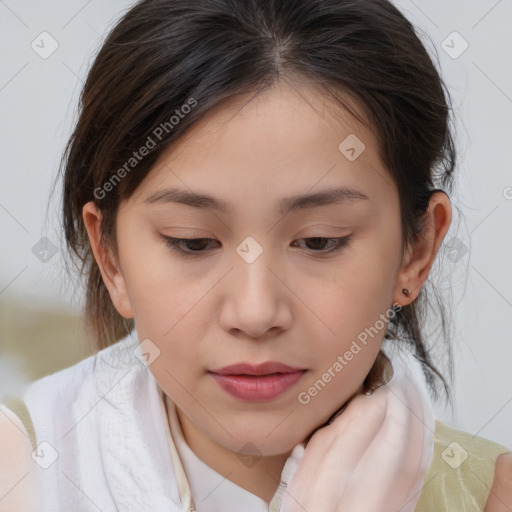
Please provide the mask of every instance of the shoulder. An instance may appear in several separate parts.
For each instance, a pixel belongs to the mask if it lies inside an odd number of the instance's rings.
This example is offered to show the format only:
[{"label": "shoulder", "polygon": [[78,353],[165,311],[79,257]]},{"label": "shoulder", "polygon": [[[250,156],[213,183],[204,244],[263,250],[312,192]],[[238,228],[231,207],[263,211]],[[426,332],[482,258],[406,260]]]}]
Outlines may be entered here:
[{"label": "shoulder", "polygon": [[512,503],[512,453],[508,452],[500,455],[496,460],[494,477],[488,500],[486,505],[485,512],[508,512]]},{"label": "shoulder", "polygon": [[0,404],[0,443],[2,456],[1,461],[4,462],[7,453],[10,453],[11,447],[15,453],[18,450],[26,450],[29,454],[32,448],[27,430],[20,419],[16,414],[3,404]]},{"label": "shoulder", "polygon": [[450,426],[436,419],[436,425],[434,438],[435,450],[440,453],[442,459],[446,465],[452,469],[465,468],[478,465],[482,472],[486,469],[490,470],[491,478],[494,471],[494,467],[496,460],[500,455],[508,453],[509,449],[493,441]]},{"label": "shoulder", "polygon": [[[74,401],[80,393],[90,390],[100,391],[101,384],[111,385],[111,380],[116,380],[116,374],[125,371],[130,363],[130,349],[133,353],[133,341],[125,338],[85,358],[71,366],[39,379],[30,384],[25,394],[26,401],[31,411],[39,403],[47,407],[52,397],[56,406],[68,406],[70,400]],[[135,359],[132,352],[131,359]]]},{"label": "shoulder", "polygon": [[0,502],[0,512],[15,511],[32,511],[33,504],[29,500],[34,497],[35,489],[35,467],[31,457],[32,447],[29,436],[21,420],[9,409],[4,405],[0,403],[0,494],[3,498]]},{"label": "shoulder", "polygon": [[[108,406],[118,407],[127,395],[140,388],[144,377],[148,378],[147,367],[139,360],[134,352],[138,345],[138,340],[127,337],[69,367],[30,383],[24,393],[23,398],[33,423],[36,439],[45,439],[54,446],[69,442],[77,436],[84,435],[84,430],[89,429],[96,430],[101,410]],[[105,404],[104,397],[108,397]]]},{"label": "shoulder", "polygon": [[446,467],[453,469],[459,469],[477,468],[480,472],[489,470],[491,479],[494,472],[494,467],[496,460],[500,455],[508,453],[510,450],[500,444],[490,440],[450,426],[436,419],[436,425],[434,437],[435,452],[439,454]]},{"label": "shoulder", "polygon": [[510,481],[511,468],[510,463],[509,449],[495,442],[452,427],[436,419],[436,425],[434,437],[434,452],[430,467],[426,477],[416,512],[424,512],[434,510],[479,510],[487,512],[509,512],[510,508],[485,508],[487,504],[493,506],[491,498],[495,489],[504,494],[507,487],[506,480]]}]

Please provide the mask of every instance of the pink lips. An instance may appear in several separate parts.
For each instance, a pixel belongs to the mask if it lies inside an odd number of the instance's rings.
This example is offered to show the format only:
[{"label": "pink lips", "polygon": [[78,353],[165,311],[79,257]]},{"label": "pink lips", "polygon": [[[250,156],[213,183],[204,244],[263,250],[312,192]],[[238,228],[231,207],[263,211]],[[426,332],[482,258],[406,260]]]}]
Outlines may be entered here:
[{"label": "pink lips", "polygon": [[268,362],[257,365],[253,365],[248,363],[243,363],[227,366],[210,372],[212,376],[224,390],[233,396],[243,400],[256,402],[270,400],[282,394],[296,384],[305,373],[305,369],[291,367],[277,362]]}]

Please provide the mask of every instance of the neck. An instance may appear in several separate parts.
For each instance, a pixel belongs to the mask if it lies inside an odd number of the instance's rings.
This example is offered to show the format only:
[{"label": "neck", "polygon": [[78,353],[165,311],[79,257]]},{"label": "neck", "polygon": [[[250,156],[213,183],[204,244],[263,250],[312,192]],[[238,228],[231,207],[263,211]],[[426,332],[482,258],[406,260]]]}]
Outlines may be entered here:
[{"label": "neck", "polygon": [[269,504],[279,485],[283,468],[286,461],[291,452],[260,458],[256,461],[250,459],[251,455],[243,456],[220,445],[211,439],[198,429],[194,423],[176,405],[176,410],[184,440],[197,457],[215,471],[237,485],[257,496]]}]

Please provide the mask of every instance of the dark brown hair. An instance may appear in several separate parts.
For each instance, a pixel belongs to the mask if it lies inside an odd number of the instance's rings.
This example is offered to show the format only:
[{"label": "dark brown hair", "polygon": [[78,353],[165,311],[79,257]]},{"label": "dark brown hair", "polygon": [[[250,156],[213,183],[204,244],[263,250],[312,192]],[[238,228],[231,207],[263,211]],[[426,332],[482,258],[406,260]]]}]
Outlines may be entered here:
[{"label": "dark brown hair", "polygon": [[[372,128],[379,142],[381,157],[399,191],[404,247],[420,234],[431,194],[438,187],[450,192],[456,159],[450,120],[449,95],[427,51],[410,22],[388,0],[142,0],[126,12],[107,37],[93,63],[80,97],[78,121],[63,155],[63,225],[69,253],[86,283],[85,320],[98,350],[120,340],[134,324],[120,316],[113,305],[91,250],[82,215],[83,204],[93,200],[102,211],[102,240],[116,254],[115,219],[120,202],[130,196],[152,168],[158,157],[210,110],[231,97],[263,91],[282,79],[301,79],[317,85],[330,97]],[[433,363],[422,330],[427,302],[426,291],[422,289],[416,301],[400,310],[390,321],[386,338],[398,338],[411,345],[422,364],[429,385],[436,394],[436,375],[449,395],[447,383]],[[149,136],[156,144],[145,157],[127,166],[135,151],[147,144]],[[441,302],[439,312],[445,330],[445,314]],[[347,101],[358,106],[358,113]]]}]

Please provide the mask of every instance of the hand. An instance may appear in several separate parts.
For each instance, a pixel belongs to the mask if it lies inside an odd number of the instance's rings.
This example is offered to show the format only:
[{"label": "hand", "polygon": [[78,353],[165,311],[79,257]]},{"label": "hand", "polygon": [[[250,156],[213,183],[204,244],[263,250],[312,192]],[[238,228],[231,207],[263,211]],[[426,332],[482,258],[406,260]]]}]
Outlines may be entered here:
[{"label": "hand", "polygon": [[333,423],[316,431],[309,441],[295,471],[291,477],[280,508],[281,512],[404,512],[413,512],[418,501],[433,454],[434,417],[428,400],[410,373],[405,369],[400,373],[396,373],[388,384],[379,388],[371,395],[358,395],[352,399],[342,414],[335,419]]}]

